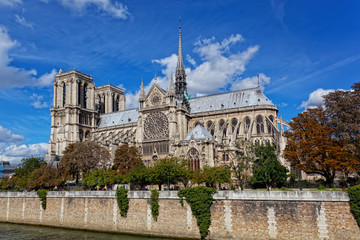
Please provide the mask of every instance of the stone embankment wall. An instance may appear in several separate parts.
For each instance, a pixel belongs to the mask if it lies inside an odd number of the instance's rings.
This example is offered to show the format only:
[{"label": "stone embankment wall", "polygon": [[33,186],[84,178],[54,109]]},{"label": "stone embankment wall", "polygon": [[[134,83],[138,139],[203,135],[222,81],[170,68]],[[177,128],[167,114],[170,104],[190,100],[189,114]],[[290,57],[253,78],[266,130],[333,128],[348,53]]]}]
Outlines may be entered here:
[{"label": "stone embankment wall", "polygon": [[[348,195],[344,192],[306,191],[244,191],[240,192],[226,191],[220,191],[214,196],[217,200],[211,208],[212,221],[208,238],[213,239],[332,239],[341,240],[360,239],[360,231],[353,216],[350,211]],[[120,216],[119,210],[115,196],[115,192],[48,192],[46,210],[42,210],[40,200],[35,192],[24,193],[14,192],[6,192],[0,193],[0,221],[72,228],[128,233],[187,238],[199,238],[200,234],[194,217],[188,204],[184,201],[184,207],[181,206],[176,191],[160,192],[159,202],[160,206],[158,221],[153,220],[150,207],[150,191],[132,191],[128,193],[130,200],[128,213],[126,218]]]}]

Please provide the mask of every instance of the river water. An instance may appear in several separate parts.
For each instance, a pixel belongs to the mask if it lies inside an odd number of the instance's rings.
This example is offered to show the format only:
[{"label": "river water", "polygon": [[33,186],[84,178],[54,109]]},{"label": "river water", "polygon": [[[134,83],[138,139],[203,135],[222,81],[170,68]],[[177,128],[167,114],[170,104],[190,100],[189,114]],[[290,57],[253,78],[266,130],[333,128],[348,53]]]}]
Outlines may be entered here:
[{"label": "river water", "polygon": [[154,238],[141,236],[127,235],[111,233],[103,233],[87,231],[66,229],[62,228],[57,228],[47,227],[16,224],[0,223],[0,240],[7,240],[11,239],[22,240],[78,240],[76,239],[85,240],[101,240],[99,239],[113,240],[171,240],[171,238]]}]

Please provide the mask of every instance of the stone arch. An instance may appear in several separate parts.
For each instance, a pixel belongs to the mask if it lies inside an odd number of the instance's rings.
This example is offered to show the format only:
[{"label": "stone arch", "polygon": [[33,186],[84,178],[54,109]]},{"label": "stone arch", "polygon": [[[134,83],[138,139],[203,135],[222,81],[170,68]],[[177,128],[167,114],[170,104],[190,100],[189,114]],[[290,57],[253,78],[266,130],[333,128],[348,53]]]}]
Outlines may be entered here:
[{"label": "stone arch", "polygon": [[79,131],[79,137],[80,141],[83,141],[84,136],[84,132],[81,128]]},{"label": "stone arch", "polygon": [[88,140],[90,139],[91,135],[90,131],[88,129],[85,133],[85,139]]}]

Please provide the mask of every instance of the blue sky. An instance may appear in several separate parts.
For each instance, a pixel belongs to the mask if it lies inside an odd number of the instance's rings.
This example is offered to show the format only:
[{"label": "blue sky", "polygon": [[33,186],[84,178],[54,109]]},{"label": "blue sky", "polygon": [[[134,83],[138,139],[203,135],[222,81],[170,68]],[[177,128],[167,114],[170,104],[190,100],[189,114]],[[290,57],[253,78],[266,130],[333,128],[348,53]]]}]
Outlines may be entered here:
[{"label": "blue sky", "polygon": [[177,53],[179,16],[182,20],[183,51],[187,72],[188,90],[192,97],[256,86],[258,74],[264,94],[279,107],[279,115],[288,121],[306,108],[322,103],[322,95],[337,89],[350,89],[352,84],[359,81],[360,71],[360,1],[354,0],[343,1],[277,0],[177,1],[115,0],[0,0],[0,160],[9,160],[16,164],[22,157],[41,156],[46,152],[50,131],[50,108],[52,104],[52,81],[60,68],[64,71],[75,69],[92,76],[96,86],[108,83],[125,88],[128,108],[137,106],[137,97],[142,77],[148,90],[157,73],[159,84],[165,88],[169,85],[170,74],[175,71]]}]

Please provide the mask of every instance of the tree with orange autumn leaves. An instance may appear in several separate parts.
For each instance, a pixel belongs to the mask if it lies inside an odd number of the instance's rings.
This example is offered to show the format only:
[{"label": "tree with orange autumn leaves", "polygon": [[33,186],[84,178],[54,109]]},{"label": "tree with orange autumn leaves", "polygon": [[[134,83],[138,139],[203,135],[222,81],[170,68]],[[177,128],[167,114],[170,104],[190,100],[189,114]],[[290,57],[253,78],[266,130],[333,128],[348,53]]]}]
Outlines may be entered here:
[{"label": "tree with orange autumn leaves", "polygon": [[324,177],[327,184],[332,184],[337,171],[343,172],[356,171],[360,165],[359,159],[348,151],[343,144],[341,144],[335,136],[335,129],[331,125],[331,120],[322,106],[318,106],[317,108],[307,110],[301,113],[290,122],[290,130],[284,133],[287,138],[287,145],[284,151],[284,157],[289,160],[292,166],[307,173],[315,173]]}]

